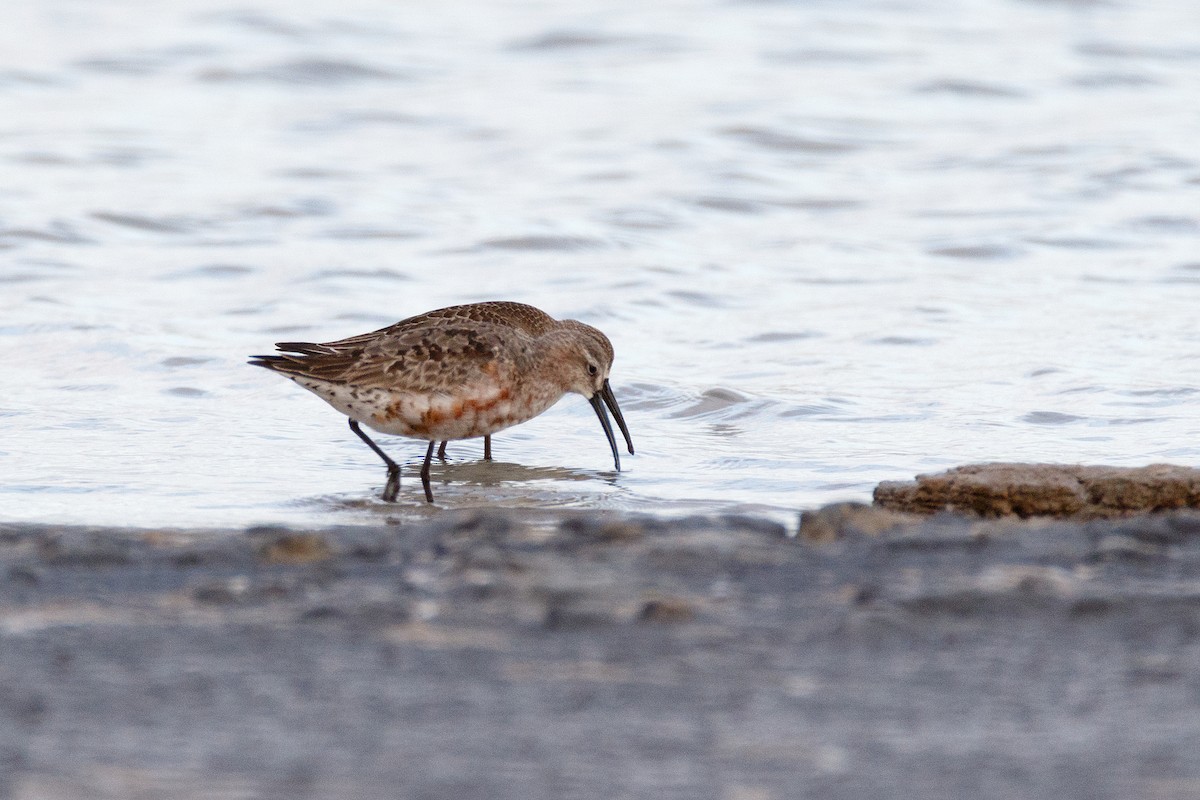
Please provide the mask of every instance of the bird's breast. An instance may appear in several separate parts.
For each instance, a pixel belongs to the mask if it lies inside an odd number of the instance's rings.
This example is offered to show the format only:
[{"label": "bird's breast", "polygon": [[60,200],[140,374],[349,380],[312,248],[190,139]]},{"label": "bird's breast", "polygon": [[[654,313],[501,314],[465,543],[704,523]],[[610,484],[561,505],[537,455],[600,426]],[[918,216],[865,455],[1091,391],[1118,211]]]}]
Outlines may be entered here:
[{"label": "bird's breast", "polygon": [[431,440],[452,440],[484,436],[530,419],[546,410],[557,398],[533,397],[506,386],[451,393],[395,393],[380,407],[373,410],[369,419],[362,420],[380,432]]}]

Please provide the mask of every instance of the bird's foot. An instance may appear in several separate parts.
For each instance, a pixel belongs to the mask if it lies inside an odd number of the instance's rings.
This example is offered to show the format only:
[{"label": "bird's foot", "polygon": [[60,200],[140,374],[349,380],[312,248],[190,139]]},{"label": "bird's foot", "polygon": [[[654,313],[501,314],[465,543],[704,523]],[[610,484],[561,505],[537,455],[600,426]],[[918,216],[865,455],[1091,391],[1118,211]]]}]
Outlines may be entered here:
[{"label": "bird's foot", "polygon": [[381,498],[385,502],[394,503],[396,501],[400,486],[400,471],[398,467],[390,467],[388,470],[388,477]]}]

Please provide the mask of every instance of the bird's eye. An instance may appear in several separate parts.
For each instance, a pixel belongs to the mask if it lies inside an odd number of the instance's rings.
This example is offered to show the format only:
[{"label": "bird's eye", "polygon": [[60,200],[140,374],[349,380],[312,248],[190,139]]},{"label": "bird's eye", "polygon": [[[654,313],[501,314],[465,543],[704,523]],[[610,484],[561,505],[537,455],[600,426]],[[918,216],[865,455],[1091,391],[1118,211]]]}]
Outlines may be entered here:
[{"label": "bird's eye", "polygon": [[598,372],[598,367],[594,364],[588,364],[588,371],[590,376],[595,376]]}]

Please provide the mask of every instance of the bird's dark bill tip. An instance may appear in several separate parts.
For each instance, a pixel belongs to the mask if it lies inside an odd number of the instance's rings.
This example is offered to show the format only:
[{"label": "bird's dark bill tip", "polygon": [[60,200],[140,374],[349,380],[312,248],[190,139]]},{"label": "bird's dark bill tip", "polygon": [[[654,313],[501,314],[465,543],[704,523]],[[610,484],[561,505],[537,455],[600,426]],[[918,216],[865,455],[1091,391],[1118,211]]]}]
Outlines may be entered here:
[{"label": "bird's dark bill tip", "polygon": [[598,393],[608,407],[616,421],[623,435],[626,442],[629,454],[633,455],[635,452],[630,433],[618,405],[610,384],[608,380],[606,380]]},{"label": "bird's dark bill tip", "polygon": [[603,401],[601,392],[596,392],[589,400],[599,419],[610,446],[614,459],[615,469],[619,472],[621,469],[618,449],[614,433]]}]

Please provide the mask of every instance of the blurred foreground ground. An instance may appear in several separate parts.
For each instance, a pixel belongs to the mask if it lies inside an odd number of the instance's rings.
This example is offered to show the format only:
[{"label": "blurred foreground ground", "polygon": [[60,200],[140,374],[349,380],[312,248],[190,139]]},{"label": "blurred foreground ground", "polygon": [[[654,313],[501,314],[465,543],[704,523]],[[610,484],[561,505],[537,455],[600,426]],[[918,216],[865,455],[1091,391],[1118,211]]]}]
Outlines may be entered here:
[{"label": "blurred foreground ground", "polygon": [[53,800],[64,798],[637,798],[768,800],[775,798],[1194,798],[1200,796],[1200,513],[1179,513],[1087,522],[981,521],[945,516],[856,531],[853,514],[823,530],[824,543],[788,537],[776,523],[747,518],[661,520],[589,514],[563,516],[447,515],[438,523],[300,532],[274,528],[232,532],[186,532],[0,524],[0,799]]}]

